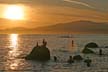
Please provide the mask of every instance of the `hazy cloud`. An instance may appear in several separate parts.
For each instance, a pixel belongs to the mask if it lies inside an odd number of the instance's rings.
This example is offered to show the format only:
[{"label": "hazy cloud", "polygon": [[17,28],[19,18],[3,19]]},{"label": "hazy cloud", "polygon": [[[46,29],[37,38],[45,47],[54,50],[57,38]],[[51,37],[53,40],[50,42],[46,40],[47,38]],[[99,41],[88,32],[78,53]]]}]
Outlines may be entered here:
[{"label": "hazy cloud", "polygon": [[63,1],[72,3],[77,4],[88,7],[94,9],[94,7],[86,3],[77,1],[71,0],[63,0]]}]

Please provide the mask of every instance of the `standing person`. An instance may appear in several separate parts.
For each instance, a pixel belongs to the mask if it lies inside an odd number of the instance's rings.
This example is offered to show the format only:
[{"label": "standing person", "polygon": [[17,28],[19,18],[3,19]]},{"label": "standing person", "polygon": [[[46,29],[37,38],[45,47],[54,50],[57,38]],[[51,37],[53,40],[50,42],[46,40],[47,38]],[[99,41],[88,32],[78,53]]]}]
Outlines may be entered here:
[{"label": "standing person", "polygon": [[54,56],[54,62],[57,62],[57,58],[58,57]]},{"label": "standing person", "polygon": [[72,39],[72,47],[74,47],[74,41]]},{"label": "standing person", "polygon": [[72,63],[74,63],[74,61],[72,57],[73,56],[69,56],[69,58],[67,62],[71,64]]},{"label": "standing person", "polygon": [[99,49],[99,54],[101,57],[102,53],[102,49]]},{"label": "standing person", "polygon": [[91,65],[92,60],[91,59],[90,60],[88,56],[87,59],[84,60],[85,64],[86,62],[87,67],[90,67]]}]

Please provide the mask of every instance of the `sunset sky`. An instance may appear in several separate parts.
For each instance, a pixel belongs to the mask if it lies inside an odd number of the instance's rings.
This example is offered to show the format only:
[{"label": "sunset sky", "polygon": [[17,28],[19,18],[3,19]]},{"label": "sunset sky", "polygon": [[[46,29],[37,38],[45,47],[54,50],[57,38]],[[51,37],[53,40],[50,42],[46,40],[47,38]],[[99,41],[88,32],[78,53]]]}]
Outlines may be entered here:
[{"label": "sunset sky", "polygon": [[[34,28],[35,27],[42,26],[51,25],[59,23],[63,23],[75,21],[80,20],[87,20],[99,22],[108,22],[108,17],[107,19],[108,15],[108,0],[0,0],[0,27],[1,29],[5,28],[20,27]],[[18,9],[12,8],[8,10],[9,9],[7,8],[11,6],[11,5],[15,5],[20,7],[20,9]],[[14,15],[13,16],[11,15],[12,14],[11,11],[9,11],[12,10],[15,9],[14,11],[16,10],[16,15],[13,14]],[[13,20],[11,20],[7,21],[7,19],[14,19],[12,18],[16,18]],[[15,19],[18,19],[19,21],[17,22],[16,23]],[[12,17],[11,18],[9,17],[12,16]],[[17,10],[18,10],[18,14],[17,11]],[[17,17],[13,17],[14,16],[15,16]],[[20,12],[22,13],[19,13]]]}]

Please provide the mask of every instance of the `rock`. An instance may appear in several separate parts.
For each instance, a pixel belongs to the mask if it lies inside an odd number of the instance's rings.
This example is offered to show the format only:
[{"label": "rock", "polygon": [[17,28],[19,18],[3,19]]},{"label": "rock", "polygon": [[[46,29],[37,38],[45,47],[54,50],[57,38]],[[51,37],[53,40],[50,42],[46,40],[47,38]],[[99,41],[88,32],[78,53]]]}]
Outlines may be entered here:
[{"label": "rock", "polygon": [[86,63],[87,67],[90,67],[91,65],[92,60],[90,59],[89,58],[89,57],[83,61]]},{"label": "rock", "polygon": [[108,46],[105,46],[105,48],[108,48]]},{"label": "rock", "polygon": [[73,55],[73,60],[74,60],[78,61],[83,60],[82,56],[80,55],[75,55],[74,57]]},{"label": "rock", "polygon": [[48,48],[46,46],[47,43],[43,41],[43,45],[42,46],[38,46],[38,43],[37,46],[35,46],[29,55],[27,55],[25,59],[30,60],[44,61],[46,61],[50,60],[50,52]]},{"label": "rock", "polygon": [[87,54],[93,53],[95,52],[90,49],[86,48],[84,48],[82,52],[82,53]]},{"label": "rock", "polygon": [[90,42],[92,43],[88,43],[86,46],[85,44],[85,48],[98,48],[99,47],[96,43]]}]

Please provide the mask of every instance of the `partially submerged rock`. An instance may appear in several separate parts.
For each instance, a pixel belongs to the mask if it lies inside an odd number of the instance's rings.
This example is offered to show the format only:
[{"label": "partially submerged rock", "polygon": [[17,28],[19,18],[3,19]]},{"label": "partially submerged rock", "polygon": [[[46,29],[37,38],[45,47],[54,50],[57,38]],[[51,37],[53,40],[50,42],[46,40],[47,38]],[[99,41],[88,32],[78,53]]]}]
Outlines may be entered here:
[{"label": "partially submerged rock", "polygon": [[87,44],[86,43],[85,48],[98,48],[99,47],[96,43],[92,42]]},{"label": "partially submerged rock", "polygon": [[44,39],[43,41],[43,45],[39,46],[37,42],[37,46],[34,47],[30,54],[25,57],[25,59],[30,60],[44,61],[46,61],[50,60],[50,52],[48,48],[46,47],[47,43]]},{"label": "partially submerged rock", "polygon": [[84,48],[82,52],[82,53],[86,54],[90,54],[95,52],[93,51],[92,50],[88,48]]},{"label": "partially submerged rock", "polygon": [[105,46],[105,48],[108,48],[108,46]]},{"label": "partially submerged rock", "polygon": [[74,60],[78,61],[83,60],[82,56],[80,55],[75,55],[74,57],[73,55],[73,60]]},{"label": "partially submerged rock", "polygon": [[88,56],[87,59],[84,60],[85,64],[86,62],[87,67],[90,67],[91,65],[92,60],[91,59],[90,60]]}]

